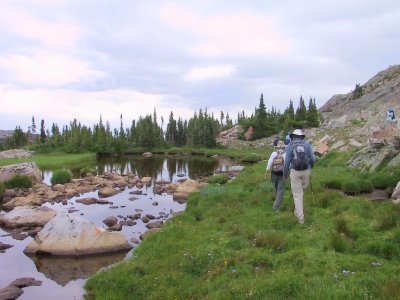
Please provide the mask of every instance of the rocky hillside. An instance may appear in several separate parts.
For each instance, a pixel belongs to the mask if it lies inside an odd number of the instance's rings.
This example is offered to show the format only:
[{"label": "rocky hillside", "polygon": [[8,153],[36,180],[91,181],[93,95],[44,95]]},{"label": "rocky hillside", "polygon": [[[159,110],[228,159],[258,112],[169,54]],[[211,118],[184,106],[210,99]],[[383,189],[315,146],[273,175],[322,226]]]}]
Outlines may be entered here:
[{"label": "rocky hillside", "polygon": [[386,125],[386,110],[390,107],[394,108],[396,112],[396,118],[400,117],[400,65],[394,65],[380,72],[365,83],[361,85],[358,90],[350,92],[344,95],[335,95],[322,106],[319,110],[323,115],[326,126],[330,128],[345,128],[352,124],[362,125],[357,128],[355,135],[371,136],[374,131],[383,129]]}]

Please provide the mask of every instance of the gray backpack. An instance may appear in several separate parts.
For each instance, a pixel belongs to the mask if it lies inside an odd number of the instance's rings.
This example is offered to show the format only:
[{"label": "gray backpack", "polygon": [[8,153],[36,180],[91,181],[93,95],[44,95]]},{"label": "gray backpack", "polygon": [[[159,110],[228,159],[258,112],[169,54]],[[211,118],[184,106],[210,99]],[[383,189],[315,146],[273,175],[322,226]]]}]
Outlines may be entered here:
[{"label": "gray backpack", "polygon": [[293,143],[293,153],[292,168],[295,170],[299,171],[308,169],[309,165],[309,159],[305,152],[305,148],[304,143],[303,141],[297,141]]}]

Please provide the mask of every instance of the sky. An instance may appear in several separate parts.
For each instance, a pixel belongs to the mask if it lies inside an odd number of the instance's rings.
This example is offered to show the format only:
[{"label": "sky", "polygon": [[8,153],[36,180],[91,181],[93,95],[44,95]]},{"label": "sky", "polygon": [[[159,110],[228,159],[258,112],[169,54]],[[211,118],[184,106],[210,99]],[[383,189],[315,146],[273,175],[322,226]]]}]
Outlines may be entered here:
[{"label": "sky", "polygon": [[301,95],[307,102],[314,97],[319,108],[335,94],[345,94],[391,65],[399,64],[400,52],[400,0],[291,0],[281,1],[259,0],[187,0],[183,1],[89,0],[0,0],[0,129],[14,129],[17,125],[26,131],[31,124],[33,115],[37,128],[43,119],[48,130],[54,122],[62,127],[75,119],[88,126],[98,123],[101,115],[103,122],[109,121],[112,128],[119,128],[121,113],[124,127],[129,127],[132,121],[153,113],[155,108],[160,123],[162,116],[166,124],[172,110],[175,118],[189,119],[199,109],[205,109],[219,118],[221,110],[234,120],[242,110],[249,116],[257,106],[262,92],[267,109],[274,107],[283,113],[292,99],[296,108]]}]

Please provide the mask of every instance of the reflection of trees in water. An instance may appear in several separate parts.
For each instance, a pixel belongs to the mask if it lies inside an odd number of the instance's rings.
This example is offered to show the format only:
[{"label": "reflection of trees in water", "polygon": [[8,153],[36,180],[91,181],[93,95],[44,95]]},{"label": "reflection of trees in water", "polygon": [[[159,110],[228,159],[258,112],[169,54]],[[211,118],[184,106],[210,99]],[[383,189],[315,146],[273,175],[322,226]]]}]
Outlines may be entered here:
[{"label": "reflection of trees in water", "polygon": [[[121,174],[130,172],[136,174],[141,177],[149,176],[153,178],[159,178],[166,180],[172,180],[175,174],[184,174],[194,179],[203,176],[211,175],[215,170],[219,168],[219,164],[217,160],[211,158],[195,156],[197,157],[188,156],[182,157],[170,156],[172,157],[154,156],[150,158],[144,158],[140,156],[122,156],[120,157],[113,157],[103,158],[98,160],[98,166],[99,174],[105,172],[116,171]],[[168,178],[164,178],[164,172],[167,172]]]}]

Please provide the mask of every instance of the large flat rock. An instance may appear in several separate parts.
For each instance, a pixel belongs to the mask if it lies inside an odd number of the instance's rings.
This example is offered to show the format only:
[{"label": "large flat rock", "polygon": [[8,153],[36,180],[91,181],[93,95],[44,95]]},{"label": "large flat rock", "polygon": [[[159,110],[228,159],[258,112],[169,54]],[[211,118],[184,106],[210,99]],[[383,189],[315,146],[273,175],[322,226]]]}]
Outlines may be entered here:
[{"label": "large flat rock", "polygon": [[109,232],[102,228],[98,227],[93,223],[72,214],[63,213],[59,214],[47,223],[42,230],[38,233],[33,241],[25,248],[24,253],[28,254],[43,253],[62,256],[76,256],[123,251],[130,250],[132,247],[121,233]]},{"label": "large flat rock", "polygon": [[43,226],[47,223],[54,217],[58,214],[55,210],[45,207],[18,206],[11,211],[0,215],[0,224],[7,228],[26,227],[34,227]]}]

